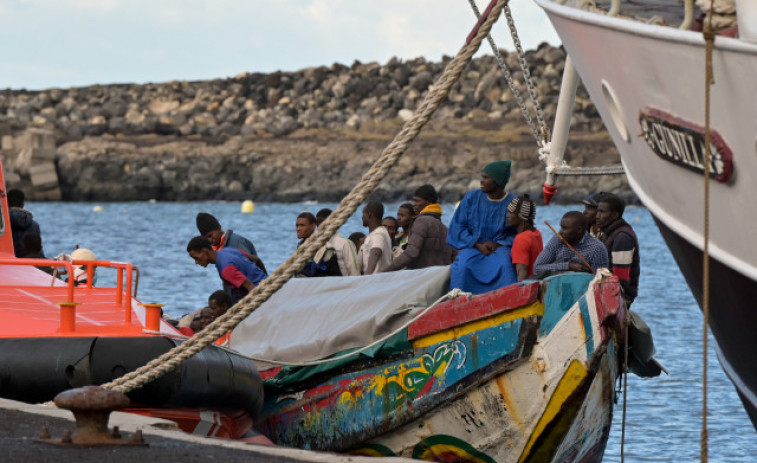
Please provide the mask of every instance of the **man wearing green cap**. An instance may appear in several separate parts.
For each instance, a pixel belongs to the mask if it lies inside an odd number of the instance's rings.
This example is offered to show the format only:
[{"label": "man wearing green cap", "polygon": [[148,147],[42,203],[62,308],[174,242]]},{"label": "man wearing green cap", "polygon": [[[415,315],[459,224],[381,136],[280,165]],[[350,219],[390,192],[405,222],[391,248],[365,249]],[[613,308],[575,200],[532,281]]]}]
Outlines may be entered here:
[{"label": "man wearing green cap", "polygon": [[488,292],[518,282],[510,257],[510,251],[516,232],[513,228],[506,225],[507,206],[517,196],[504,190],[510,176],[511,161],[494,161],[485,166],[481,175],[480,189],[469,191],[461,201],[451,221],[446,241],[459,252],[451,267],[451,287],[478,294]]}]

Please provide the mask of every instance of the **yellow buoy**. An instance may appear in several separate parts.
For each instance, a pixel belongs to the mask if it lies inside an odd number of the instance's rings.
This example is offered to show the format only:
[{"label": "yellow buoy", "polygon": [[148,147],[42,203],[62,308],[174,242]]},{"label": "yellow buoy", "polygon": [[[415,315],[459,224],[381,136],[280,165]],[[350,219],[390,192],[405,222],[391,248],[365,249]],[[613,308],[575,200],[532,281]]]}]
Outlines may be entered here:
[{"label": "yellow buoy", "polygon": [[95,206],[93,208],[94,213],[95,212],[101,212],[103,211],[103,207],[99,205]]},{"label": "yellow buoy", "polygon": [[244,213],[253,213],[254,211],[255,206],[253,201],[251,200],[246,200],[242,202],[241,208],[241,212]]}]

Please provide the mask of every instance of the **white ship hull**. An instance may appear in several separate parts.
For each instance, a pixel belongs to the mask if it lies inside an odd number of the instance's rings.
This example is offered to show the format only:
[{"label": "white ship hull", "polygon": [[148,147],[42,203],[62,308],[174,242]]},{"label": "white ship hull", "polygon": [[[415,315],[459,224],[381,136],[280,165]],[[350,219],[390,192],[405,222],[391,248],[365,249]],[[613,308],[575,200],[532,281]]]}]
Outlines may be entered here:
[{"label": "white ship hull", "polygon": [[[619,151],[631,186],[655,218],[693,293],[701,305],[702,297],[701,267],[704,217],[704,182],[701,140],[705,123],[705,46],[701,33],[610,17],[558,5],[548,0],[536,0],[549,16]],[[757,306],[757,247],[753,240],[757,214],[755,187],[757,183],[757,103],[757,43],[717,36],[713,56],[714,84],[711,88],[710,128],[715,132],[714,145],[713,179],[710,183],[710,252],[712,259],[711,327],[718,344],[719,360],[738,391],[753,422],[757,427],[757,370],[753,354],[757,349]]]}]

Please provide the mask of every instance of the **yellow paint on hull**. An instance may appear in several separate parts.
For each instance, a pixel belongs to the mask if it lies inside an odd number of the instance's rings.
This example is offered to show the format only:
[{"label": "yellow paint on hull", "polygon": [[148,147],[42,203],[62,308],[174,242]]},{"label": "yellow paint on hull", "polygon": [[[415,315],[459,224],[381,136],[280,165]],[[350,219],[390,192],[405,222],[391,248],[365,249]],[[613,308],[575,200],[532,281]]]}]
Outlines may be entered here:
[{"label": "yellow paint on hull", "polygon": [[482,319],[431,334],[417,339],[412,342],[414,348],[422,348],[437,344],[453,339],[459,338],[468,334],[498,325],[531,316],[544,314],[544,305],[540,302],[536,302],[530,305]]},{"label": "yellow paint on hull", "polygon": [[564,403],[571,395],[587,375],[588,373],[583,363],[577,360],[573,360],[560,380],[546,407],[544,412],[535,427],[518,461],[521,463],[528,457],[536,441],[544,431],[547,425],[556,417]]}]

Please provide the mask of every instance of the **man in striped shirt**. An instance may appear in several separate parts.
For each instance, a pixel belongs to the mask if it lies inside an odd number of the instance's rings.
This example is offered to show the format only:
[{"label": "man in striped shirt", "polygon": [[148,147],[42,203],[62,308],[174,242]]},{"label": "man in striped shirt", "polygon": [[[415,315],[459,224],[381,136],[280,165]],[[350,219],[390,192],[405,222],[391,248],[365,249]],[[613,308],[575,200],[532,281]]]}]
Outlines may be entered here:
[{"label": "man in striped shirt", "polygon": [[598,202],[596,220],[603,234],[603,240],[610,259],[610,270],[619,278],[624,299],[629,307],[637,295],[640,271],[640,258],[638,240],[632,228],[622,217],[625,207],[625,202],[615,194],[605,193]]},{"label": "man in striped shirt", "polygon": [[[534,264],[534,274],[540,274],[572,271],[581,272],[590,272],[603,268],[607,268],[609,264],[607,252],[601,241],[591,236],[588,232],[586,217],[580,211],[569,211],[561,218],[559,235],[577,251],[572,250],[557,236],[553,236],[548,242]],[[591,265],[592,269],[588,268],[581,258],[577,256],[576,252]]]}]

